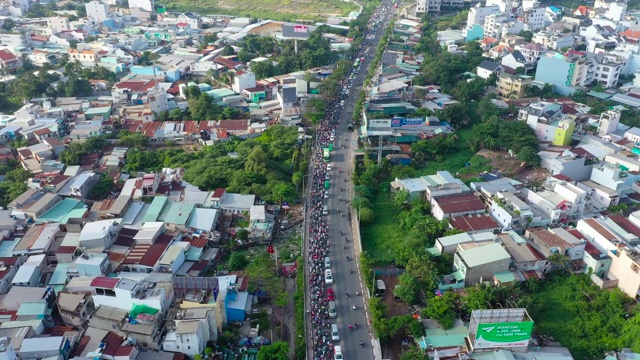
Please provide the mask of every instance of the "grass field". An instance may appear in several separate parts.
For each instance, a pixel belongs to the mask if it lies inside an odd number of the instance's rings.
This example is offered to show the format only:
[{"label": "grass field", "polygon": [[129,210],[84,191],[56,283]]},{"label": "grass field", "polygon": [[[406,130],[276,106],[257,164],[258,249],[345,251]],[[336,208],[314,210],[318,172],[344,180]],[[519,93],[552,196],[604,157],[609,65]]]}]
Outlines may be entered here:
[{"label": "grass field", "polygon": [[215,0],[211,1],[205,0],[163,0],[159,3],[164,5],[170,10],[182,12],[187,11],[191,11],[203,14],[223,14],[262,19],[267,19],[287,21],[295,21],[299,19],[308,20],[325,20],[330,16],[342,16],[347,15],[350,11],[359,10],[359,7],[355,3],[338,0]]},{"label": "grass field", "polygon": [[[402,234],[398,227],[398,216],[399,210],[392,202],[392,196],[387,186],[381,186],[382,190],[377,193],[371,207],[375,215],[375,219],[373,223],[361,226],[361,232],[363,247],[376,265],[388,265],[393,259],[389,249],[391,244],[402,239]],[[442,170],[449,171],[455,176],[458,172],[460,177],[466,180],[472,179],[475,175],[483,171],[491,170],[488,159],[474,154],[466,144],[472,136],[472,129],[465,129],[457,132],[459,148],[455,154],[447,157],[446,161],[440,162],[432,161],[415,171],[415,176],[431,175]],[[382,181],[388,183],[394,179],[390,178]],[[470,167],[465,165],[470,162]]]}]

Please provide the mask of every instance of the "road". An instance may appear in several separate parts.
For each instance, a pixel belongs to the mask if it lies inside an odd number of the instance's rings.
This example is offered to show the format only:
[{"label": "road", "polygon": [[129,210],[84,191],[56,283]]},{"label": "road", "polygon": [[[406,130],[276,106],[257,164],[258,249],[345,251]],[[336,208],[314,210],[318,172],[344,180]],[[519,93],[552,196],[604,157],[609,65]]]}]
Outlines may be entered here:
[{"label": "road", "polygon": [[[368,53],[356,77],[348,98],[346,99],[336,133],[336,143],[335,150],[331,153],[333,169],[329,172],[331,177],[330,198],[325,200],[329,208],[328,220],[330,231],[330,251],[334,281],[332,287],[336,293],[337,321],[340,331],[340,341],[345,359],[369,360],[374,358],[371,340],[371,331],[365,309],[363,290],[358,270],[354,240],[354,236],[350,221],[350,217],[346,216],[349,212],[349,204],[339,200],[351,197],[353,184],[350,179],[350,175],[353,170],[353,151],[357,149],[357,133],[348,131],[348,127],[351,123],[353,109],[369,67],[375,55],[376,47],[386,28],[395,10],[390,5],[391,1],[383,1],[381,7],[388,7],[389,11],[383,15],[375,36],[370,45]],[[348,326],[354,323],[358,325],[357,330],[349,331]],[[364,348],[359,347],[359,341],[364,341]],[[345,236],[349,239],[343,250]],[[355,295],[356,291],[360,292],[360,296]],[[355,304],[356,310],[351,309]],[[348,291],[349,298],[345,297]]]}]

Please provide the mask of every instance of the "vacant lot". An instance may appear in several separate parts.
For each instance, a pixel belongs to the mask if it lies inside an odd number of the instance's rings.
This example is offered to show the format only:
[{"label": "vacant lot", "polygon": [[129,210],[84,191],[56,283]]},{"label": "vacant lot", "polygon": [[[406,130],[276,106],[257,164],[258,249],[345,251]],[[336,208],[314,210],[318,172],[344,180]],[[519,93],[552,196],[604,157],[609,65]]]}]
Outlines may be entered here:
[{"label": "vacant lot", "polygon": [[223,14],[264,19],[268,19],[290,21],[295,21],[299,19],[312,20],[325,20],[330,16],[342,16],[347,15],[350,11],[359,10],[358,6],[353,3],[339,0],[255,0],[248,1],[244,0],[164,0],[160,3],[173,11],[191,11],[203,14]]}]

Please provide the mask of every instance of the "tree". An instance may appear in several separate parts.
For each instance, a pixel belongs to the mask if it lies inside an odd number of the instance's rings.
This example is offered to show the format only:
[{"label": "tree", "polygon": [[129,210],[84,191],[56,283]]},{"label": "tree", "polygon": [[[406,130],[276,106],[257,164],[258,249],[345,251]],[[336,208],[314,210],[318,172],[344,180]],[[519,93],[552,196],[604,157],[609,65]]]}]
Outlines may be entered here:
[{"label": "tree", "polygon": [[91,197],[95,199],[101,199],[105,197],[110,193],[114,186],[114,180],[109,176],[102,176],[92,190]]},{"label": "tree", "polygon": [[429,359],[428,355],[425,352],[425,351],[418,347],[414,346],[400,353],[400,360],[425,360]]},{"label": "tree", "polygon": [[406,273],[401,274],[398,279],[399,281],[397,285],[394,290],[394,295],[398,297],[403,300],[406,304],[410,305],[414,305],[418,303],[420,299],[419,295],[420,291],[420,282],[416,278],[405,272]]},{"label": "tree", "polygon": [[358,211],[360,221],[363,223],[372,223],[375,217],[374,211],[367,207],[363,207],[365,208],[360,208]]},{"label": "tree", "polygon": [[250,66],[251,70],[255,75],[257,79],[262,79],[276,75],[276,68],[271,60],[265,60],[263,61],[252,62]]},{"label": "tree", "polygon": [[231,255],[229,260],[228,265],[229,270],[234,271],[243,270],[249,263],[245,252],[238,251],[234,251]]},{"label": "tree", "polygon": [[10,18],[6,18],[3,22],[2,25],[2,29],[8,31],[12,30],[15,26],[15,22]]},{"label": "tree", "polygon": [[452,292],[445,292],[442,296],[438,296],[430,299],[427,307],[425,311],[427,317],[438,321],[441,326],[445,329],[453,328],[457,314],[455,310],[457,299],[458,301],[458,295]]},{"label": "tree", "polygon": [[258,360],[288,360],[288,352],[289,346],[287,342],[282,341],[278,341],[270,345],[261,346],[259,351],[257,355]]},{"label": "tree", "polygon": [[74,75],[75,76],[70,76],[64,87],[64,92],[67,97],[73,97],[75,96],[84,97],[92,95],[93,89],[91,83],[87,80],[81,79]]},{"label": "tree", "polygon": [[223,48],[222,55],[223,56],[228,56],[235,55],[235,51],[232,46],[228,45],[227,45]]},{"label": "tree", "polygon": [[297,189],[301,186],[304,179],[304,176],[302,172],[300,171],[296,171],[292,176],[292,182],[296,188]]},{"label": "tree", "polygon": [[555,271],[563,272],[567,272],[569,269],[570,262],[568,257],[562,254],[558,253],[554,253],[548,257],[548,260],[552,267]]},{"label": "tree", "polygon": [[174,121],[177,121],[182,119],[183,114],[181,109],[179,108],[174,108],[176,109],[172,109],[169,113],[169,118]]},{"label": "tree", "polygon": [[245,229],[240,229],[236,234],[237,238],[243,240],[243,241],[247,241],[248,239],[249,232]]}]

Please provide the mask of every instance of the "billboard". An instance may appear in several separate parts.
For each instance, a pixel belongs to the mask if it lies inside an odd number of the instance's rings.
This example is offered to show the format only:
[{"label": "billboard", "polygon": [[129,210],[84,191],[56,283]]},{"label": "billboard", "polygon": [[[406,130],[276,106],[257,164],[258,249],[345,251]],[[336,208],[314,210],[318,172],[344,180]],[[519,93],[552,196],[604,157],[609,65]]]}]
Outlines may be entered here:
[{"label": "billboard", "polygon": [[425,121],[425,118],[410,118],[394,117],[391,121],[391,127],[413,126],[423,125]]},{"label": "billboard", "polygon": [[294,24],[282,24],[282,37],[286,39],[307,39],[312,29],[308,25]]},{"label": "billboard", "polygon": [[479,324],[476,332],[474,348],[478,349],[495,348],[501,348],[524,347],[528,346],[533,328],[533,321],[523,321],[521,322],[503,322]]}]

